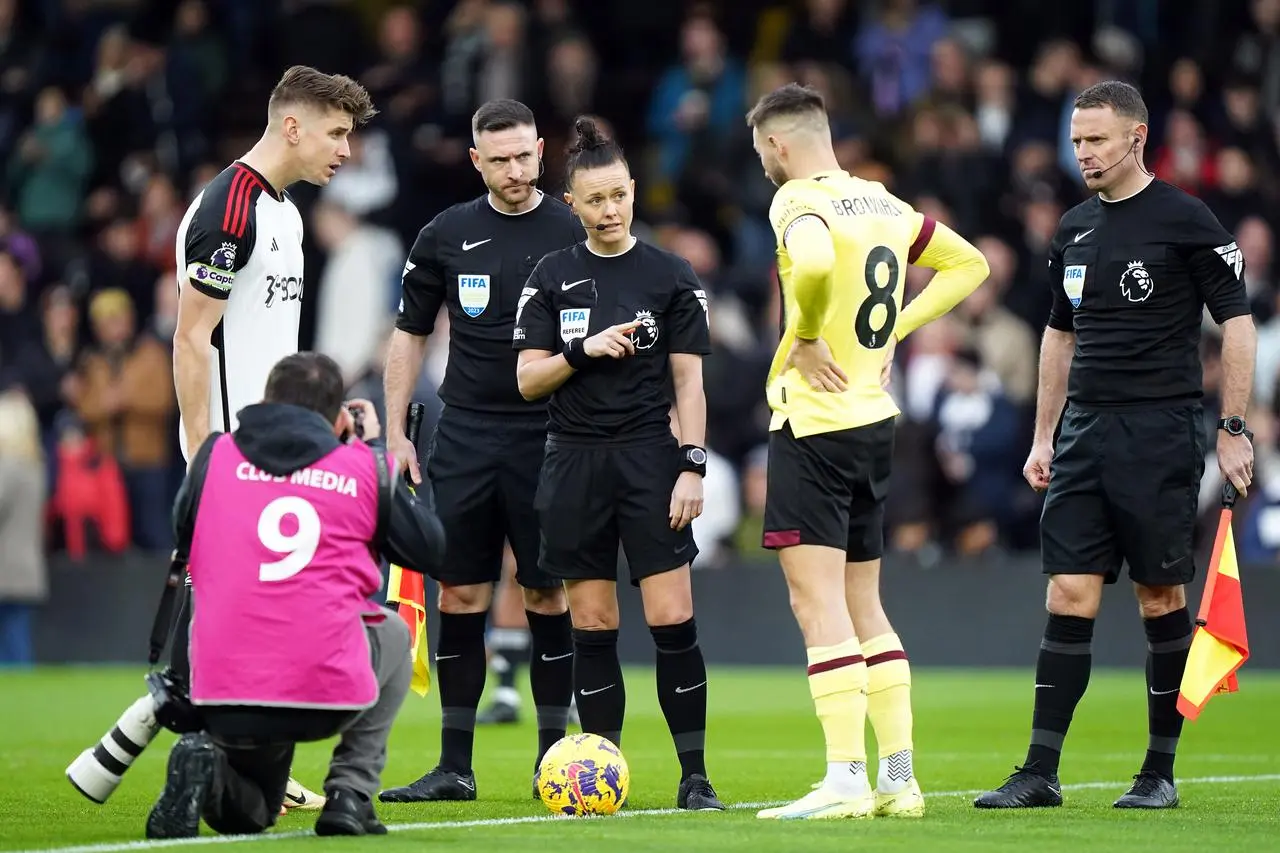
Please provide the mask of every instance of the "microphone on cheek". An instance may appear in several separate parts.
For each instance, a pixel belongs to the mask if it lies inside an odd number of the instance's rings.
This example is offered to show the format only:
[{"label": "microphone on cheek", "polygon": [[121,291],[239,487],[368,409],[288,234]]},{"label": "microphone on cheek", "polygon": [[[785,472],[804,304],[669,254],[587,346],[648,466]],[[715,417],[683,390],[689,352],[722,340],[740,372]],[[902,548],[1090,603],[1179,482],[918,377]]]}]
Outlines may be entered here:
[{"label": "microphone on cheek", "polygon": [[1139,142],[1139,138],[1135,138],[1130,148],[1120,160],[1105,168],[1092,170],[1085,175],[1089,180],[1098,180],[1104,175],[1124,162],[1130,155],[1135,154]]}]

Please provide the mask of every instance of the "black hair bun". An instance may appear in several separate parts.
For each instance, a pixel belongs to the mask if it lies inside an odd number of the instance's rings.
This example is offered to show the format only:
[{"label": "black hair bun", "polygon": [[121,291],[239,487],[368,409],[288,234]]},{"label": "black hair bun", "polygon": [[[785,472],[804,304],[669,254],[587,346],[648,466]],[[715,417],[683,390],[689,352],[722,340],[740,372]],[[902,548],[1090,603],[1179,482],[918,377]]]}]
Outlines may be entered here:
[{"label": "black hair bun", "polygon": [[584,151],[603,147],[608,144],[608,140],[603,134],[594,120],[587,117],[580,117],[575,121],[574,128],[577,136],[577,140],[572,150],[577,151]]}]

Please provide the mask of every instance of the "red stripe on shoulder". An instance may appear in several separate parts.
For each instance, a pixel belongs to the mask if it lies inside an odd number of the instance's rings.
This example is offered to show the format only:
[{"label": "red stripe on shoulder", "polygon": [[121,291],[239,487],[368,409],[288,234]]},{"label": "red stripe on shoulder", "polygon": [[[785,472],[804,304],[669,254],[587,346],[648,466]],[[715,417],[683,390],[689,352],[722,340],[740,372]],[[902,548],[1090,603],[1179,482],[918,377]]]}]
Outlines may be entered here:
[{"label": "red stripe on shoulder", "polygon": [[236,213],[233,219],[230,232],[236,239],[243,237],[247,227],[250,212],[255,200],[254,192],[255,188],[262,189],[263,185],[256,175],[247,169],[241,169],[246,178],[241,184],[240,189],[236,196]]},{"label": "red stripe on shoulder", "polygon": [[230,232],[235,210],[235,202],[241,184],[248,174],[245,170],[238,168],[231,182],[230,189],[227,196],[224,208],[224,214],[222,228],[223,232]]},{"label": "red stripe on shoulder", "polygon": [[934,233],[937,222],[932,218],[925,215],[919,234],[910,247],[908,255],[908,263],[914,263],[923,253],[927,247]]}]

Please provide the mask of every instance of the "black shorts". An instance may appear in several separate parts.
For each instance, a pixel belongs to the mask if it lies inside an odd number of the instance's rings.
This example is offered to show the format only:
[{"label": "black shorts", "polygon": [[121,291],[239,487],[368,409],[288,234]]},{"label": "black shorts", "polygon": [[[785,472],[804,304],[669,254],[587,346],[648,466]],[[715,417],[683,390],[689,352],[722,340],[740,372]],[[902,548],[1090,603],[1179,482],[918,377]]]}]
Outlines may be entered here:
[{"label": "black shorts", "polygon": [[632,585],[639,585],[640,579],[670,571],[692,562],[698,553],[690,524],[678,532],[670,527],[670,500],[679,472],[679,449],[673,438],[670,442],[651,445],[609,447],[548,440],[537,500],[542,532],[542,564],[548,575],[565,580],[617,580],[619,543],[625,555]]},{"label": "black shorts", "polygon": [[440,569],[432,577],[448,586],[473,585],[500,581],[504,541],[509,541],[516,559],[516,580],[524,588],[547,589],[560,586],[539,569],[539,525],[534,505],[546,437],[545,419],[528,417],[501,419],[445,407],[432,437],[427,460],[427,474],[432,483],[436,507],[446,534],[446,556]]},{"label": "black shorts", "polygon": [[826,546],[844,550],[850,563],[880,559],[884,548],[884,505],[889,489],[896,421],[891,418],[865,426],[796,438],[789,422],[769,435],[766,502],[764,518],[763,547],[774,549],[804,544]]},{"label": "black shorts", "polygon": [[1043,567],[1046,574],[1104,574],[1106,583],[1115,583],[1126,561],[1132,581],[1149,586],[1170,586],[1188,583],[1195,577],[1193,541],[1200,481],[1204,471],[1206,440],[1202,407],[1192,406],[1133,412],[1091,412],[1069,407],[1065,413],[1052,464],[1050,483],[1042,512],[1041,537]]}]

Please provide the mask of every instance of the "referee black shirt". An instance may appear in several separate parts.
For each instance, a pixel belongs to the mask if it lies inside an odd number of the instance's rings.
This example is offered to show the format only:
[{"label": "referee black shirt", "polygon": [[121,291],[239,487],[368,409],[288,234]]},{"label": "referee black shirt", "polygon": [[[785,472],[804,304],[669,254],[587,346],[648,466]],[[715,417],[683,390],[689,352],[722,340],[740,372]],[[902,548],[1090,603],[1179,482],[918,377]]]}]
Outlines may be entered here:
[{"label": "referee black shirt", "polygon": [[670,439],[671,377],[668,358],[671,353],[707,354],[711,353],[706,294],[687,260],[637,240],[629,250],[614,256],[597,255],[583,243],[546,255],[534,270],[523,293],[513,335],[513,348],[546,350],[558,355],[569,339],[590,337],[612,326],[640,319],[641,323],[631,335],[636,347],[635,356],[596,358],[590,368],[576,373],[549,397],[549,436],[588,443],[627,444],[657,442]]},{"label": "referee black shirt", "polygon": [[1244,260],[1232,236],[1200,200],[1158,179],[1124,200],[1105,201],[1096,195],[1064,214],[1052,243],[1049,262],[1054,301],[1048,322],[1050,328],[1076,334],[1076,347],[1069,378],[1067,400],[1082,409],[1154,409],[1196,402],[1203,394],[1199,346],[1204,306],[1217,323],[1251,313],[1243,281]]},{"label": "referee black shirt", "polygon": [[520,295],[526,280],[545,253],[571,245],[585,235],[568,205],[543,193],[537,206],[518,215],[496,211],[486,195],[444,210],[421,230],[413,246],[403,273],[403,295],[395,328],[416,336],[431,335],[441,306],[447,303],[450,325],[448,362],[439,395],[447,406],[490,414],[545,414],[546,400],[528,402],[520,395],[516,379],[517,357],[509,345]]}]

